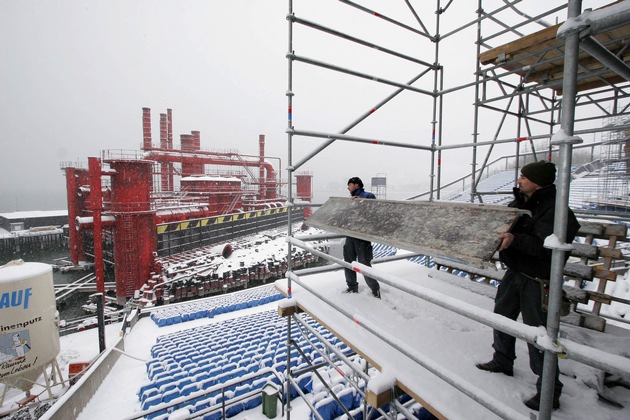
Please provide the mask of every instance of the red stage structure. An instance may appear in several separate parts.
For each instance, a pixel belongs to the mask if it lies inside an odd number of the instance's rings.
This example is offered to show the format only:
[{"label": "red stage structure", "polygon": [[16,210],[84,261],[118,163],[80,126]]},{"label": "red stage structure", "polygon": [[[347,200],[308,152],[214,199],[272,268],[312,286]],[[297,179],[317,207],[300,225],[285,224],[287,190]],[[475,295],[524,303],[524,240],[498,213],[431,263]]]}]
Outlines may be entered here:
[{"label": "red stage structure", "polygon": [[[283,207],[285,199],[280,196],[281,182],[274,167],[265,155],[265,135],[259,135],[259,156],[246,155],[235,152],[206,151],[201,148],[201,133],[197,131],[180,135],[180,149],[173,147],[172,110],[160,115],[160,137],[159,146],[152,144],[150,108],[142,108],[143,149],[130,154],[106,152],[98,159],[100,173],[78,167],[69,165],[65,168],[69,221],[76,229],[70,229],[69,237],[71,258],[75,265],[94,256],[94,238],[102,237],[105,261],[113,264],[116,283],[116,293],[119,303],[123,303],[145,284],[156,265],[158,225],[273,208]],[[304,174],[297,177],[297,198],[303,202],[312,199],[312,175]],[[97,211],[93,206],[99,195],[103,199],[98,223],[94,223]],[[208,170],[207,165],[215,167],[214,171]]]}]

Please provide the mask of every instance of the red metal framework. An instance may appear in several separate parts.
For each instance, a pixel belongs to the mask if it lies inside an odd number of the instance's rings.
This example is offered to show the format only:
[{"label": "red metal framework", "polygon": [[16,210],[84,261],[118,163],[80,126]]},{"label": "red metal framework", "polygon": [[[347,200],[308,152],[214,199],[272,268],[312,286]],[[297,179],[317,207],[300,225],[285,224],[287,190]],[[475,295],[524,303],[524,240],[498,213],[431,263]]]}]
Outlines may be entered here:
[{"label": "red metal framework", "polygon": [[[83,169],[72,167],[65,167],[70,222],[77,227],[70,230],[71,258],[76,265],[85,260],[89,252],[85,247],[94,246],[93,238],[101,238],[106,243],[111,240],[111,251],[105,251],[105,259],[113,263],[118,301],[123,303],[150,278],[157,249],[157,232],[156,225],[160,224],[284,206],[279,193],[281,183],[272,164],[265,155],[265,135],[259,135],[259,156],[246,155],[235,152],[206,151],[201,149],[201,133],[197,131],[180,135],[180,149],[173,147],[172,110],[160,115],[159,146],[152,144],[150,108],[142,108],[143,139],[142,152],[127,156],[104,153],[101,159],[89,158],[97,161],[100,172],[91,173]],[[307,182],[302,182],[298,187],[301,199],[311,201],[310,174]],[[212,173],[206,172],[208,164],[228,169]],[[102,208],[94,209],[93,202],[98,196],[102,197]],[[100,187],[102,177],[110,178]],[[94,216],[101,213],[97,224]],[[179,187],[174,184],[178,175]]]}]

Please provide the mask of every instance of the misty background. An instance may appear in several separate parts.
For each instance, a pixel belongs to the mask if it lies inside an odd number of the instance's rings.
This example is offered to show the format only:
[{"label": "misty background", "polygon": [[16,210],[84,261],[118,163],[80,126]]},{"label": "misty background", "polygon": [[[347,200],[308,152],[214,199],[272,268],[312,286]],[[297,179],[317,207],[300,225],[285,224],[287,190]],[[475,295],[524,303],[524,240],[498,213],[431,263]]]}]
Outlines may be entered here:
[{"label": "misty background", "polygon": [[[266,135],[266,155],[282,158],[282,180],[287,181],[288,150],[287,139],[288,43],[287,0],[178,0],[49,0],[5,0],[0,3],[0,212],[66,209],[65,179],[60,167],[62,162],[87,162],[88,156],[99,156],[102,150],[139,150],[142,143],[142,107],[151,108],[153,143],[159,142],[159,114],[173,109],[173,142],[179,146],[179,135],[199,129],[202,149],[236,149],[245,154],[258,154],[258,134]],[[337,141],[298,169],[313,173],[315,203],[324,201],[330,196],[345,196],[347,178],[360,175],[368,189],[371,176],[387,176],[387,198],[402,199],[429,189],[431,158],[430,152]],[[396,89],[393,87],[293,62],[293,125],[298,129],[337,133]],[[293,1],[295,14],[430,62],[435,62],[434,44],[414,34],[332,0]],[[381,53],[294,24],[293,52],[403,83],[424,70],[416,64],[385,56]],[[406,91],[347,134],[430,146],[434,118],[432,98]],[[439,61],[444,67],[444,88],[474,81],[475,62],[475,26],[445,40]],[[469,89],[450,93],[444,100],[443,143],[459,144],[472,141],[474,92]],[[476,18],[476,2],[455,2],[443,17],[441,32],[446,33]],[[471,149],[443,153],[442,162],[446,182],[470,171]],[[417,22],[403,1],[371,1],[360,3],[417,28]],[[435,2],[413,2],[429,33],[435,33]],[[295,137],[293,146],[294,160],[299,160],[320,144],[320,139]],[[432,74],[417,82],[419,88],[433,91]],[[549,9],[549,2],[531,0],[526,7]],[[480,133],[482,142],[494,136],[494,127]],[[603,2],[586,2],[585,7],[597,6]]]}]

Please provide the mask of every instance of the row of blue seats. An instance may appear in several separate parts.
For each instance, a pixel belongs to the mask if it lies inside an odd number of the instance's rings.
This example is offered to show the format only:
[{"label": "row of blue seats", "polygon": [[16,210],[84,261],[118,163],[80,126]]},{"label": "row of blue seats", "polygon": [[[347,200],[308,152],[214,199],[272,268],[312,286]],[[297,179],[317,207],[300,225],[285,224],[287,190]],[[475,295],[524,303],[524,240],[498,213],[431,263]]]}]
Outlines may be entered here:
[{"label": "row of blue seats", "polygon": [[[221,403],[239,397],[243,396],[249,393],[251,396],[238,403],[232,405],[226,409],[226,417],[231,417],[239,413],[244,410],[254,408],[262,403],[262,389],[269,382],[269,378],[261,378],[251,383],[231,387],[222,391],[216,391],[206,395],[200,395],[196,397],[192,393],[181,393],[177,397],[177,391],[173,391],[167,396],[168,401],[163,400],[156,404],[149,400],[148,404],[142,405],[148,408],[158,409],[146,418],[152,419],[168,419],[170,415],[169,404],[181,401],[179,408],[187,408],[190,413],[200,412],[214,406],[216,409],[204,415],[203,419],[222,419],[222,414]],[[194,396],[184,402],[183,399],[189,396]],[[163,406],[160,410],[160,405]],[[195,391],[200,394],[201,392]]]},{"label": "row of blue seats", "polygon": [[373,258],[380,258],[397,255],[396,254],[398,250],[398,249],[394,247],[388,245],[377,243],[373,243]]},{"label": "row of blue seats", "polygon": [[175,308],[170,308],[158,311],[153,311],[150,318],[160,327],[171,325],[203,318],[212,318],[217,315],[237,311],[244,309],[262,305],[282,299],[283,295],[276,293],[265,296],[259,296],[243,295],[243,299],[235,300],[232,298],[225,300],[217,300],[211,304],[199,304],[179,305]]},{"label": "row of blue seats", "polygon": [[[152,350],[153,355],[161,354],[147,363],[147,372],[152,381],[139,389],[138,395],[143,409],[170,402],[183,395],[187,395],[195,389],[186,379],[187,378],[201,390],[233,378],[257,371],[263,367],[271,367],[280,372],[286,371],[286,347],[282,348],[282,344],[286,342],[286,320],[279,317],[275,311],[269,311],[192,329],[184,333],[179,332],[160,337]],[[198,345],[190,342],[194,335],[208,340],[217,339],[226,340],[222,346],[206,352],[198,351]],[[243,340],[236,338],[242,335],[241,326],[248,328],[258,340]],[[292,367],[305,363],[295,349],[292,354]],[[303,315],[308,323],[319,329],[321,334],[331,334],[313,320]],[[226,359],[226,355],[236,357],[239,352],[244,356],[237,363]],[[231,353],[226,352],[227,343],[238,343]],[[308,343],[302,342],[301,346],[315,354]],[[263,328],[271,323],[276,325],[271,328]],[[173,354],[167,354],[169,348]]]}]

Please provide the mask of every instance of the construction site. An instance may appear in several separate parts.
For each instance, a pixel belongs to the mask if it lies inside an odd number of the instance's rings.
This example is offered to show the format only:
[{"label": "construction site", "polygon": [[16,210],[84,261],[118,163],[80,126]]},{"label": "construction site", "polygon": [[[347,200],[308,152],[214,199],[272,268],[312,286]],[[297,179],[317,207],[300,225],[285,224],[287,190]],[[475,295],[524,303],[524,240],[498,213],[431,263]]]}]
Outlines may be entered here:
[{"label": "construction site", "polygon": [[[484,0],[465,5],[450,1],[404,1],[393,15],[381,10],[375,2],[343,0],[322,6],[289,0],[287,11],[287,179],[282,181],[280,159],[265,156],[265,136],[259,136],[259,155],[203,151],[199,131],[181,135],[179,149],[172,144],[172,110],[160,115],[160,144],[152,144],[150,109],[142,109],[143,149],[134,155],[108,153],[89,159],[89,168],[64,164],[68,195],[72,262],[94,259],[97,287],[104,293],[104,265],[112,266],[118,304],[145,299],[145,305],[129,306],[114,348],[105,345],[105,330],[99,329],[100,353],[82,373],[81,379],[46,412],[45,419],[93,419],[106,410],[111,418],[275,418],[277,404],[286,419],[431,419],[626,418],[630,410],[629,295],[624,289],[628,281],[628,263],[630,104],[630,0],[591,6],[578,0],[543,2]],[[497,232],[507,232],[520,214],[506,208],[523,165],[546,159],[557,165],[554,240],[544,243],[553,253],[546,326],[532,327],[493,313],[493,299],[506,268],[497,260]],[[340,143],[352,144],[356,154],[418,153],[418,165],[428,172],[430,187],[403,200],[388,200],[386,173],[375,174],[371,185],[379,200],[352,200],[336,197],[314,203],[312,174],[303,167]],[[197,276],[213,262],[198,250],[213,246],[215,255],[228,259],[240,237],[286,226],[286,255],[259,267],[204,279],[209,285],[195,302],[164,306],[164,284],[170,273],[190,268],[181,262],[204,257]],[[313,70],[347,80],[337,99],[373,85],[388,92],[337,131],[327,131],[326,113],[317,114],[303,127],[292,119],[309,101],[297,101],[305,73]],[[413,73],[397,80],[309,55],[320,38],[352,53],[343,56],[372,63],[381,55]],[[512,377],[479,371],[474,364],[490,356],[494,329],[516,337],[518,356]],[[338,13],[351,17],[359,26],[406,34],[415,48],[391,48],[385,34],[381,43],[330,25],[328,17]],[[393,113],[414,121],[422,109],[421,136],[405,142],[386,136],[393,127],[371,122],[400,101],[404,104]],[[333,251],[346,236],[373,242],[373,266],[346,261]],[[528,366],[527,345],[545,354],[539,410],[531,410],[522,403],[534,390],[536,379]],[[343,268],[380,281],[382,300],[374,299],[361,281],[358,294],[341,293]],[[474,56],[475,67],[465,80],[450,77],[448,63],[457,67],[460,53]],[[569,206],[581,222],[575,245],[566,243]],[[559,408],[554,406],[554,380],[557,360],[564,390]],[[450,113],[449,105],[465,98],[472,103],[466,115]],[[274,272],[275,283],[220,296],[212,292],[235,290],[266,283]],[[452,170],[470,165],[465,176],[450,176]],[[125,355],[125,351],[143,355],[143,363]],[[561,313],[564,300],[571,302],[569,313]],[[110,408],[112,400],[127,402]],[[418,108],[408,107],[410,95]]]},{"label": "construction site", "polygon": [[[180,147],[173,146],[173,114],[171,109],[160,115],[159,143],[153,143],[151,128],[151,109],[142,108],[143,143],[140,151],[103,151],[101,156],[89,158],[88,169],[68,162],[62,164],[66,179],[68,206],[70,256],[75,266],[88,261],[96,263],[96,284],[102,284],[106,265],[114,272],[116,297],[121,306],[131,298],[148,300],[151,305],[163,300],[164,286],[154,292],[155,285],[163,283],[161,266],[168,267],[171,256],[181,262],[185,252],[219,244],[227,246],[215,257],[227,257],[232,251],[230,241],[267,230],[286,225],[288,207],[279,190],[284,186],[279,174],[281,159],[265,155],[265,135],[258,138],[259,155],[244,155],[236,151],[211,151],[202,149],[200,131],[180,135]],[[269,272],[282,261],[272,261],[263,267],[267,274],[258,274],[258,267],[245,267],[246,273],[217,273],[207,267],[204,278],[195,288],[200,287],[199,296],[238,288],[248,284],[240,274],[258,281],[269,278]],[[296,204],[310,202],[312,198],[312,174],[298,175]],[[295,212],[294,221],[302,220],[310,209],[301,205],[303,213]],[[189,294],[188,285],[181,284],[176,294]]]},{"label": "construction site", "polygon": [[[450,12],[456,15],[458,6],[452,2],[407,6],[414,25],[398,20],[358,2],[342,1],[343,5],[355,9],[357,13],[409,31],[420,42],[430,43],[434,49],[433,60],[423,60],[346,33],[340,28],[331,28],[302,16],[297,8],[289,13],[290,28],[306,27],[354,44],[357,51],[365,47],[417,64],[417,75],[409,80],[392,80],[317,60],[304,53],[289,52],[288,105],[292,110],[292,79],[299,63],[390,86],[392,93],[376,104],[367,104],[365,113],[349,124],[347,129],[335,133],[304,129],[288,121],[288,142],[305,135],[321,139],[321,145],[306,156],[289,157],[290,167],[296,170],[334,142],[349,142],[424,151],[430,166],[431,189],[409,198],[437,201],[449,198],[445,193],[451,185],[465,184],[457,194],[463,202],[492,204],[507,203],[521,167],[529,162],[544,159],[555,162],[558,168],[556,209],[569,204],[569,194],[578,198],[582,208],[572,207],[579,217],[617,221],[621,225],[600,225],[597,232],[588,233],[587,222],[582,222],[585,244],[604,234],[609,248],[626,240],[628,215],[628,82],[630,78],[627,44],[630,29],[627,0],[594,10],[583,10],[581,1],[558,2],[557,8],[540,7],[535,13],[523,11],[518,2],[478,1],[475,20],[471,17],[459,27],[447,24]],[[396,372],[382,391],[366,391],[367,402],[414,419],[397,398],[400,389],[439,418],[520,418],[524,415],[511,410],[521,404],[504,406],[488,388],[471,383],[447,367],[456,365],[457,357],[439,357],[438,350],[391,333],[392,325],[346,307],[342,300],[327,293],[307,276],[290,272],[282,293],[297,301],[297,307],[326,325],[381,372]],[[379,203],[365,218],[348,202],[328,202],[314,214],[312,225],[334,233],[362,238],[434,257],[437,266],[466,272],[470,277],[501,278],[478,268],[477,261],[458,246],[471,240],[482,252],[477,218],[449,209],[447,218],[440,218],[440,206],[419,211],[424,217],[414,217],[412,208],[396,203]],[[431,142],[405,143],[348,134],[349,130],[363,123],[394,103],[404,91],[425,98],[432,110]],[[384,266],[377,269],[333,259],[335,263],[373,277],[398,290],[519,337],[513,327],[499,328],[491,316],[478,318],[464,303],[452,304],[446,296],[437,297],[407,277],[396,277]],[[473,79],[459,85],[447,84],[448,67],[441,65],[448,51],[458,50],[449,40],[474,27],[477,64]],[[448,98],[465,89],[474,93],[471,141],[458,141],[447,128],[456,116],[448,114]],[[555,270],[559,277],[552,279],[546,333],[553,343],[564,342],[560,337],[560,300],[568,269]],[[552,360],[558,356],[557,350],[540,348],[546,352],[539,418],[551,418]],[[470,175],[452,181],[443,165],[450,152],[461,149],[470,150]],[[606,332],[606,321],[601,315],[602,301],[591,304],[589,312],[577,310],[575,325]],[[618,261],[602,266],[616,273],[610,277],[600,272],[594,291],[605,292],[607,283],[627,267],[621,252],[617,252]],[[513,175],[503,186],[495,184],[485,191],[483,180],[498,167],[508,173],[511,160]],[[595,366],[612,355],[604,354],[591,359],[577,349],[575,353],[561,350],[562,356]],[[553,232],[564,242],[566,212],[557,213]],[[583,146],[590,159],[577,166],[571,160]],[[627,378],[628,359],[619,354],[619,374]],[[585,145],[582,137],[601,132],[601,141]],[[287,381],[296,386],[301,370],[289,373]],[[378,344],[365,344],[363,332],[376,336]],[[292,245],[314,251],[300,239],[290,238]],[[384,357],[375,347],[382,344],[395,356]],[[289,309],[288,323],[304,324]],[[294,29],[289,29],[289,48],[301,51],[291,37]],[[322,306],[334,308],[336,316],[325,316]],[[428,28],[427,16],[434,16],[434,32]],[[586,280],[580,275],[575,284],[582,290]],[[321,414],[324,404],[314,403],[311,408]],[[470,406],[454,395],[477,401]],[[436,237],[430,224],[442,224]],[[440,243],[446,234],[457,239]],[[563,254],[559,247],[554,250],[554,259]],[[339,321],[339,316],[349,321],[347,326]],[[419,329],[411,325],[401,331]],[[400,223],[383,223],[401,218]],[[351,328],[353,321],[363,327]]]}]

